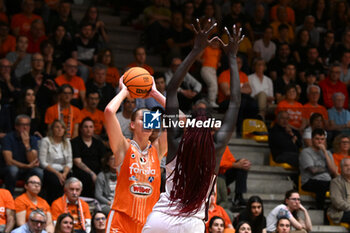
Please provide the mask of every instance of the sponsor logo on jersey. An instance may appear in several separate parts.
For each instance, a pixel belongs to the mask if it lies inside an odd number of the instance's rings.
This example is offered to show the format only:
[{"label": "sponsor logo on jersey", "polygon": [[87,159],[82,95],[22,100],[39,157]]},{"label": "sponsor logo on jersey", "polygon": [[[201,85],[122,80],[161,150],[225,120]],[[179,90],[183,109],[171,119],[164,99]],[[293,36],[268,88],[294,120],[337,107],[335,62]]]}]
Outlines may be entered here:
[{"label": "sponsor logo on jersey", "polygon": [[135,177],[137,176],[132,175],[134,176],[129,177],[129,180],[131,181],[135,181],[139,180]]},{"label": "sponsor logo on jersey", "polygon": [[130,188],[130,192],[137,195],[143,195],[147,196],[152,194],[152,190],[153,191],[151,186],[144,184],[132,184]]},{"label": "sponsor logo on jersey", "polygon": [[135,158],[135,154],[131,154],[131,158],[135,159],[133,158]]},{"label": "sponsor logo on jersey", "polygon": [[140,157],[140,160],[141,164],[145,164],[147,162],[147,158],[143,157]]},{"label": "sponsor logo on jersey", "polygon": [[151,175],[155,175],[156,174],[156,170],[149,167],[145,169],[144,168],[140,168],[140,165],[137,163],[132,163],[130,167],[129,166],[130,171],[130,175],[137,174]]},{"label": "sponsor logo on jersey", "polygon": [[151,184],[153,182],[155,178],[153,176],[149,176],[151,177],[148,177],[148,180]]}]

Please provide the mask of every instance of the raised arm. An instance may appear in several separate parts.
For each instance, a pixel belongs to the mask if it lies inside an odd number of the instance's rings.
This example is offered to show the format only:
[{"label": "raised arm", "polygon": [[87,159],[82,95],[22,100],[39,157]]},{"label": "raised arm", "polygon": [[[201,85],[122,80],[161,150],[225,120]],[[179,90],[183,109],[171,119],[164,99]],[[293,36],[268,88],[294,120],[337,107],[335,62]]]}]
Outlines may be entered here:
[{"label": "raised arm", "polygon": [[237,33],[235,25],[233,27],[233,35],[232,37],[226,27],[225,29],[229,37],[229,43],[226,45],[221,41],[224,47],[224,49],[228,57],[230,68],[230,100],[228,108],[224,117],[222,125],[220,129],[215,133],[214,138],[216,158],[216,172],[218,172],[222,155],[231,137],[236,124],[238,114],[240,106],[241,100],[240,82],[237,63],[236,60],[236,55],[238,50],[239,44],[245,36],[241,37],[241,27]]},{"label": "raised arm", "polygon": [[[192,26],[196,34],[194,43],[194,47],[181,64],[176,71],[174,75],[170,81],[167,88],[166,109],[166,114],[169,116],[175,116],[173,117],[168,117],[173,121],[178,121],[179,105],[177,95],[177,91],[183,81],[185,76],[189,69],[197,58],[201,53],[210,43],[213,39],[210,41],[208,41],[209,32],[217,25],[209,22],[204,30],[201,29],[198,18],[197,21],[197,29],[193,24]],[[167,159],[167,163],[171,162],[174,158],[176,154],[178,148],[179,140],[181,137],[181,132],[179,128],[169,127],[167,132],[168,150]]]}]

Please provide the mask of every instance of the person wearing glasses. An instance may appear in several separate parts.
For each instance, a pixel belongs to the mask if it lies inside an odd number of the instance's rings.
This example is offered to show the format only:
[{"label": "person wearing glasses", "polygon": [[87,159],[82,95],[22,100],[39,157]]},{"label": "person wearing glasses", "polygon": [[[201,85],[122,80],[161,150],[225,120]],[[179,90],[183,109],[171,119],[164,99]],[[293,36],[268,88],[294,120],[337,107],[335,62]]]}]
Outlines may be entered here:
[{"label": "person wearing glasses", "polygon": [[32,135],[30,135],[30,126],[31,120],[29,116],[21,114],[16,117],[15,122],[15,131],[10,132],[3,138],[2,143],[2,154],[6,165],[5,169],[0,169],[4,173],[5,187],[10,191],[12,195],[14,194],[15,184],[18,179],[23,179],[30,174],[36,174],[41,180],[43,177],[43,170],[39,167],[38,152],[38,148],[37,139]]},{"label": "person wearing glasses", "polygon": [[45,230],[47,219],[47,217],[43,211],[39,209],[36,209],[31,212],[29,216],[28,222],[10,232],[13,233],[47,233],[47,231]]},{"label": "person wearing glasses", "polygon": [[92,224],[90,233],[105,233],[106,225],[106,220],[107,218],[105,214],[101,211],[96,211],[93,216],[92,219]]},{"label": "person wearing glasses", "polygon": [[40,193],[42,184],[41,180],[37,175],[33,175],[28,177],[24,186],[26,192],[19,196],[15,199],[16,221],[17,225],[20,226],[24,225],[30,218],[30,213],[34,210],[40,209],[41,211],[45,213],[46,217],[46,228],[47,232],[52,233],[54,228],[52,223],[52,219],[49,204],[42,198],[38,194]]},{"label": "person wearing glasses", "polygon": [[[306,209],[301,203],[299,192],[295,190],[288,190],[285,195],[284,203],[277,206],[270,212],[267,218],[267,228],[266,226],[267,233],[271,233],[276,231],[276,227],[277,225],[278,219],[283,218],[287,218],[295,229],[301,232],[310,232],[312,228],[312,223],[309,215]],[[298,214],[303,211],[304,219],[302,219]]]}]

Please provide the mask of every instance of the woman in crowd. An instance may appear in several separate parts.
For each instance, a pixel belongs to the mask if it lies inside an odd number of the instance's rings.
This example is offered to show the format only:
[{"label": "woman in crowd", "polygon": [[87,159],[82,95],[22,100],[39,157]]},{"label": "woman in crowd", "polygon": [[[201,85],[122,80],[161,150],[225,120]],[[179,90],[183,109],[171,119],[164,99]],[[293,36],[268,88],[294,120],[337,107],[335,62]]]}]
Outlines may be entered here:
[{"label": "woman in crowd", "polygon": [[69,213],[62,213],[58,218],[55,227],[54,233],[74,233],[73,222],[74,220],[71,214]]},{"label": "woman in crowd", "polygon": [[48,190],[47,195],[47,201],[51,204],[54,200],[63,195],[63,186],[65,181],[69,176],[72,166],[72,151],[70,141],[66,136],[66,127],[64,123],[59,120],[55,120],[49,127],[48,136],[42,139],[41,145],[39,151],[39,158],[41,167],[44,169],[44,184],[45,190]]},{"label": "woman in crowd", "polygon": [[28,38],[25,36],[18,36],[16,42],[16,51],[8,53],[6,56],[6,60],[7,58],[12,64],[12,69],[14,72],[16,78],[18,79],[25,74],[31,71],[31,54],[27,53],[28,43]]},{"label": "woman in crowd", "polygon": [[107,217],[106,216],[103,212],[99,211],[96,211],[92,217],[92,224],[90,233],[105,233],[106,227],[106,221]]},{"label": "woman in crowd", "polygon": [[333,146],[333,152],[334,150],[333,156],[334,162],[338,169],[338,173],[340,174],[341,172],[341,168],[340,163],[342,159],[347,158],[350,156],[350,138],[349,136],[344,134],[340,134],[334,139]]},{"label": "woman in crowd", "polygon": [[99,202],[101,206],[102,212],[108,215],[110,208],[111,203],[112,203],[115,192],[115,188],[117,183],[117,173],[115,165],[115,156],[111,153],[107,153],[104,157],[102,161],[102,170],[97,176],[96,182],[95,185],[95,197]]},{"label": "woman in crowd", "polygon": [[209,222],[208,232],[211,233],[223,233],[224,231],[225,226],[225,222],[224,222],[223,218],[222,218],[218,216],[215,216],[211,218]]},{"label": "woman in crowd", "polygon": [[245,221],[250,223],[252,233],[266,233],[266,219],[264,215],[263,204],[262,199],[258,196],[251,196],[248,201],[246,209],[240,212],[235,221],[238,223],[238,222]]},{"label": "woman in crowd", "polygon": [[243,222],[239,222],[235,230],[236,230],[236,233],[252,233],[251,226],[248,222],[242,221]]},{"label": "woman in crowd", "polygon": [[304,29],[301,29],[298,33],[297,35],[296,42],[295,42],[293,50],[294,50],[293,54],[296,61],[299,63],[307,58],[307,49],[309,45],[310,47],[310,36],[308,30]]},{"label": "woman in crowd", "polygon": [[43,56],[44,62],[44,73],[51,75],[56,76],[57,70],[56,66],[53,64],[54,54],[54,46],[53,42],[49,40],[44,40],[40,45],[40,51]]},{"label": "woman in crowd", "polygon": [[115,67],[114,62],[114,57],[111,49],[102,49],[98,55],[97,62],[103,64],[107,66],[106,81],[106,82],[111,84],[114,88],[116,88],[119,82],[120,75],[118,69]]},{"label": "woman in crowd", "polygon": [[276,228],[276,232],[274,233],[290,233],[291,229],[291,223],[289,219],[284,217],[283,217],[279,219],[278,219]]}]

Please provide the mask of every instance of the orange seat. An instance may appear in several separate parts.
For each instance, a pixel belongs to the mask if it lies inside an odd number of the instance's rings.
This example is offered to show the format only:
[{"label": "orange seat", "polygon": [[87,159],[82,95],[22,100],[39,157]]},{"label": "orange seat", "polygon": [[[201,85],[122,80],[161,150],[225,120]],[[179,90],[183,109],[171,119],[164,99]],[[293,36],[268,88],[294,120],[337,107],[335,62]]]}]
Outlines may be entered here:
[{"label": "orange seat", "polygon": [[268,131],[266,126],[264,122],[260,120],[254,119],[245,119],[243,122],[242,133],[242,137],[245,139],[253,139],[258,142],[267,142],[268,140]]},{"label": "orange seat", "polygon": [[298,169],[294,167],[287,163],[278,163],[274,161],[271,153],[270,152],[269,158],[269,162],[270,166],[281,167],[288,170],[296,170]]}]

